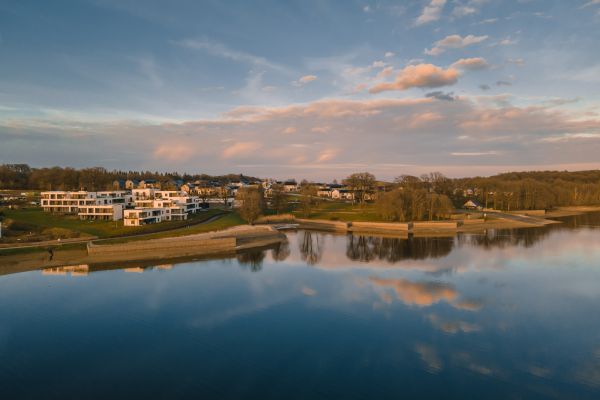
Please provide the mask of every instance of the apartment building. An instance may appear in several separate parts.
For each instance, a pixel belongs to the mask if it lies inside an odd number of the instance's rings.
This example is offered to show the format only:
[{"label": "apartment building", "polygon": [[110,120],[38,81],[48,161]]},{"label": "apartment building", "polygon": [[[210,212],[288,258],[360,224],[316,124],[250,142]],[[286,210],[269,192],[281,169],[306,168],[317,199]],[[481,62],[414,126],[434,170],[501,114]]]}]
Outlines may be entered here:
[{"label": "apartment building", "polygon": [[124,211],[124,216],[123,220],[125,226],[140,226],[155,223],[159,223],[163,221],[163,215],[166,213],[164,208],[137,208],[135,209],[129,209]]},{"label": "apartment building", "polygon": [[122,219],[123,213],[123,209],[127,206],[132,204],[132,198],[127,191],[106,191],[98,192],[76,191],[48,191],[41,193],[41,206],[43,210],[47,212],[67,214],[77,214],[81,219],[100,220],[118,220]]}]

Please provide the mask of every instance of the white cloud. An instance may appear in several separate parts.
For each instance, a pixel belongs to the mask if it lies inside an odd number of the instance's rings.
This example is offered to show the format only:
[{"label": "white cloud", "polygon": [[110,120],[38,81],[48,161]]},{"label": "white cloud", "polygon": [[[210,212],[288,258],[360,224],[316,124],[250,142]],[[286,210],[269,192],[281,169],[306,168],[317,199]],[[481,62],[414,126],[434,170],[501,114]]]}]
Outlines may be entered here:
[{"label": "white cloud", "polygon": [[175,42],[178,45],[188,48],[198,50],[203,50],[213,55],[235,61],[248,63],[257,66],[264,67],[283,72],[288,72],[287,68],[272,62],[263,57],[258,56],[245,52],[232,49],[218,42],[208,40],[207,38],[200,38],[198,39],[186,39]]},{"label": "white cloud", "polygon": [[415,22],[415,25],[419,26],[425,24],[435,21],[439,20],[444,7],[446,3],[446,0],[431,0],[430,5],[425,6],[422,12]]},{"label": "white cloud", "polygon": [[581,6],[580,8],[584,8],[595,5],[600,5],[600,0],[591,0]]},{"label": "white cloud", "polygon": [[488,37],[487,35],[479,36],[469,35],[462,37],[459,35],[450,35],[434,43],[434,47],[425,50],[424,54],[436,56],[443,53],[448,49],[457,49],[462,48],[485,41]]},{"label": "white cloud", "polygon": [[396,54],[390,51],[389,51],[387,52],[386,52],[384,56],[387,58],[394,57],[395,55]]},{"label": "white cloud", "polygon": [[591,140],[600,139],[600,133],[568,133],[556,136],[552,136],[540,139],[540,142],[552,143],[556,143],[565,142],[576,140]]},{"label": "white cloud", "polygon": [[477,13],[477,9],[473,7],[462,5],[455,7],[452,13],[453,16],[458,18]]}]

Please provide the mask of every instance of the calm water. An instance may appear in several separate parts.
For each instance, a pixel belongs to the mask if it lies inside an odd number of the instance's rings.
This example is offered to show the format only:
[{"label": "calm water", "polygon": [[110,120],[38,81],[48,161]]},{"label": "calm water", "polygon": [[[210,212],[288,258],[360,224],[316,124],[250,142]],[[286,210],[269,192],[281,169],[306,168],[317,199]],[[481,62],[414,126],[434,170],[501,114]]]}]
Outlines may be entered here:
[{"label": "calm water", "polygon": [[486,235],[464,235],[456,238],[404,240],[330,235],[306,232],[290,233],[288,246],[240,255],[236,258],[127,269],[87,267],[31,272],[0,276],[0,399],[230,398],[277,399],[492,398],[600,398],[600,214],[567,219],[564,225],[531,230],[490,232]]}]

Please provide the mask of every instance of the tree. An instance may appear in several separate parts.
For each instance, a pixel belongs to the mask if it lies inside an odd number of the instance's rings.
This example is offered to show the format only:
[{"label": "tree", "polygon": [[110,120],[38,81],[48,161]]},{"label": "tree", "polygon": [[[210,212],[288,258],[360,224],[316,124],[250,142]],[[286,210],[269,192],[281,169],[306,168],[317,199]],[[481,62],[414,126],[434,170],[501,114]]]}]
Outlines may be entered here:
[{"label": "tree", "polygon": [[274,184],[271,188],[271,206],[276,213],[278,214],[286,209],[288,201],[288,197],[285,192],[283,186],[280,184]]},{"label": "tree", "polygon": [[218,197],[223,201],[223,205],[226,206],[228,205],[228,201],[231,195],[231,193],[229,187],[226,183],[222,182],[218,190]]},{"label": "tree", "polygon": [[238,190],[237,199],[241,202],[239,209],[240,216],[250,224],[252,224],[262,215],[264,207],[264,200],[262,190],[255,187],[243,187]]},{"label": "tree", "polygon": [[376,179],[374,175],[370,173],[366,172],[356,173],[350,175],[344,180],[344,184],[350,188],[353,191],[355,200],[357,197],[361,205],[364,204],[367,198],[370,194],[374,193],[376,186]]},{"label": "tree", "polygon": [[303,217],[308,217],[312,212],[318,201],[317,192],[317,187],[311,184],[307,184],[302,186],[300,190],[300,205]]}]

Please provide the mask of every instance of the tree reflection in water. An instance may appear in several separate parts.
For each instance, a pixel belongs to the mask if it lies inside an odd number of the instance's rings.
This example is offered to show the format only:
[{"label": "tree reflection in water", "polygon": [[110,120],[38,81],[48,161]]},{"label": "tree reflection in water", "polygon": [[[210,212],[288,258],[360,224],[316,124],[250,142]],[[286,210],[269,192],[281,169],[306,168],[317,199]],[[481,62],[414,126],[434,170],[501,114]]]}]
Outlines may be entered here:
[{"label": "tree reflection in water", "polygon": [[507,229],[491,229],[482,234],[458,234],[458,245],[469,245],[483,247],[484,249],[501,248],[516,246],[531,247],[545,238],[554,231],[576,229],[584,227],[596,227],[600,226],[600,213],[591,213],[560,218],[556,218],[563,223],[549,225],[533,228]]},{"label": "tree reflection in water", "polygon": [[248,250],[250,251],[245,251],[237,254],[236,257],[241,266],[249,266],[252,272],[257,272],[261,270],[263,261],[267,253],[263,250]]},{"label": "tree reflection in water", "polygon": [[284,261],[290,255],[291,251],[289,246],[289,242],[287,240],[279,243],[276,247],[271,250],[271,253],[273,260],[278,261]]},{"label": "tree reflection in water", "polygon": [[390,262],[397,262],[406,259],[420,259],[441,257],[449,254],[454,246],[454,238],[410,238],[406,239],[351,235],[347,236],[347,247],[346,254],[349,259],[355,261],[368,262],[374,260],[384,260]]},{"label": "tree reflection in water", "polygon": [[323,252],[323,245],[322,234],[308,231],[304,231],[302,235],[299,235],[299,248],[302,260],[311,265],[315,265],[321,260]]}]

